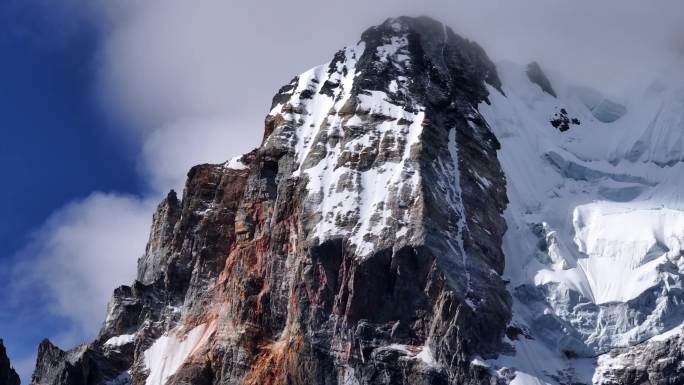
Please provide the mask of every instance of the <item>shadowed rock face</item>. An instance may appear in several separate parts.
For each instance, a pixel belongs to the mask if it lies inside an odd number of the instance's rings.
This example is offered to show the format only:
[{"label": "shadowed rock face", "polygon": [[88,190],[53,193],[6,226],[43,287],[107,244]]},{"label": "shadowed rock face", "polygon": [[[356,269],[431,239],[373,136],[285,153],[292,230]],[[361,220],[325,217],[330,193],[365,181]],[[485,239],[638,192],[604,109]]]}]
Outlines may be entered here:
[{"label": "shadowed rock face", "polygon": [[19,376],[11,365],[4,346],[2,338],[0,340],[0,385],[19,385],[20,381]]},{"label": "shadowed rock face", "polygon": [[485,368],[470,363],[475,356],[489,357],[501,349],[500,342],[510,317],[510,299],[500,275],[505,264],[500,241],[506,228],[501,214],[507,203],[504,179],[496,155],[499,144],[476,109],[489,96],[485,84],[501,87],[494,66],[480,47],[458,36],[441,24],[426,18],[398,18],[366,31],[358,44],[338,52],[330,62],[298,76],[275,95],[261,147],[227,164],[197,166],[191,170],[180,202],[173,191],[157,208],[146,253],[139,261],[137,282],[116,289],[101,333],[93,343],[65,353],[45,341],[41,346],[33,384],[395,384],[490,384],[494,380]]}]

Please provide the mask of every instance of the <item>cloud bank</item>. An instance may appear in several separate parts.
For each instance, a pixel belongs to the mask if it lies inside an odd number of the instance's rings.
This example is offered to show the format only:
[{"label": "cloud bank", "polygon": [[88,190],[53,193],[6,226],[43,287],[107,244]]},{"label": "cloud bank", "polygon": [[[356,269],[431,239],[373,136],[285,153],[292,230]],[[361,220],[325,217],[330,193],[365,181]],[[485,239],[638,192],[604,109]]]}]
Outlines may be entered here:
[{"label": "cloud bank", "polygon": [[681,24],[684,3],[672,0],[653,2],[626,0],[551,2],[547,0],[495,1],[346,1],[294,0],[289,2],[257,0],[247,2],[210,0],[191,2],[179,0],[120,1],[116,2],[72,0],[46,6],[64,22],[95,25],[100,35],[98,52],[94,59],[99,75],[94,80],[103,109],[126,129],[118,133],[130,138],[138,152],[140,175],[146,182],[148,190],[143,198],[97,192],[56,212],[36,234],[33,243],[22,252],[23,263],[16,278],[22,291],[34,290],[44,295],[52,313],[71,319],[74,334],[62,340],[67,344],[92,338],[102,320],[109,295],[115,286],[133,280],[136,260],[143,251],[154,201],[170,188],[181,188],[187,168],[197,163],[222,161],[252,148],[262,136],[262,123],[274,92],[296,74],[328,60],[336,50],[357,40],[362,30],[390,16],[424,14],[437,16],[463,35],[480,43],[495,60],[507,59],[524,63],[535,60],[575,81],[619,94],[627,91],[636,79],[650,79],[684,52],[684,29]]},{"label": "cloud bank", "polygon": [[85,335],[92,335],[98,331],[108,299],[117,280],[121,284],[130,282],[135,273],[135,263],[130,263],[142,254],[147,238],[147,234],[151,221],[150,213],[154,206],[153,202],[132,197],[113,194],[94,193],[85,199],[73,202],[54,212],[32,236],[28,244],[18,255],[19,262],[14,271],[14,299],[32,298],[32,303],[43,304],[49,312],[72,321],[69,328],[56,337],[58,342],[68,345],[80,343]]}]

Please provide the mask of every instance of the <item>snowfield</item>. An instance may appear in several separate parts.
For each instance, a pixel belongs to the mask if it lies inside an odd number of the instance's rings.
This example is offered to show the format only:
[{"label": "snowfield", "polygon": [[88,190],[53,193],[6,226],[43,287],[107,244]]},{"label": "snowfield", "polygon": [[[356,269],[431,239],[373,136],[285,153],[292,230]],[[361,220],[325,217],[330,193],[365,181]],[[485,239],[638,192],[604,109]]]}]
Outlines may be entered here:
[{"label": "snowfield", "polygon": [[574,241],[580,252],[588,256],[578,260],[577,270],[586,276],[591,290],[587,295],[591,295],[594,303],[626,302],[637,297],[643,292],[657,284],[661,275],[657,267],[679,258],[684,240],[684,211],[675,210],[661,207],[639,208],[638,204],[602,202],[578,206],[574,211],[573,222],[575,236]]}]

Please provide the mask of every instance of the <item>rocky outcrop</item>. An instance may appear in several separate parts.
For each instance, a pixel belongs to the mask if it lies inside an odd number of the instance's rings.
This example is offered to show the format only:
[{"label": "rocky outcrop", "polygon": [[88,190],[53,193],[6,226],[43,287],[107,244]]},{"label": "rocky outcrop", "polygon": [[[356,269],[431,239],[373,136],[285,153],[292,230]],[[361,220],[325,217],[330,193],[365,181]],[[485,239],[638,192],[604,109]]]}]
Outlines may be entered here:
[{"label": "rocky outcrop", "polygon": [[554,97],[558,97],[552,86],[550,81],[546,75],[543,71],[540,65],[536,62],[531,62],[533,63],[528,64],[526,73],[529,79],[532,83],[536,84],[545,92]]},{"label": "rocky outcrop", "polygon": [[495,356],[511,316],[510,298],[501,275],[505,264],[500,242],[506,226],[501,215],[507,203],[504,178],[495,153],[500,146],[477,110],[490,94],[484,84],[500,89],[498,75],[483,50],[435,21],[424,18],[396,18],[366,31],[358,44],[338,52],[331,62],[299,75],[277,93],[267,118],[263,144],[259,149],[221,165],[201,165],[191,170],[180,202],[173,192],[158,206],[145,255],[140,258],[136,283],[116,289],[102,330],[95,342],[67,353],[42,343],[33,383],[48,384],[448,384],[489,384],[498,381],[486,368],[472,363],[474,358]]},{"label": "rocky outcrop", "polygon": [[679,384],[684,382],[684,329],[680,326],[664,336],[659,336],[641,344],[628,348],[617,349],[598,358],[598,367],[594,375],[594,382],[599,385],[643,384],[660,385]]},{"label": "rocky outcrop", "polygon": [[11,365],[2,339],[0,339],[0,385],[20,385],[20,379],[18,375],[14,369]]}]

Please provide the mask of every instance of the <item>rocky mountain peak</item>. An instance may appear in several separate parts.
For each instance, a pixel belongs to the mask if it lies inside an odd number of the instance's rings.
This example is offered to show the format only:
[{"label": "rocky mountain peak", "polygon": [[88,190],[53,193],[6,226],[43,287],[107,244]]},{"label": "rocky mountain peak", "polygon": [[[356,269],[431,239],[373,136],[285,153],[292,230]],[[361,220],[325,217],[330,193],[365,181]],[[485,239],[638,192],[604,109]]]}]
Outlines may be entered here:
[{"label": "rocky mountain peak", "polygon": [[[328,75],[317,91],[332,96],[342,79],[353,80],[353,85],[346,91],[355,94],[365,91],[384,91],[393,102],[407,104],[401,96],[430,94],[430,102],[438,106],[451,104],[455,94],[475,105],[486,98],[487,93],[482,80],[500,90],[501,84],[494,65],[480,46],[457,35],[447,26],[431,18],[400,17],[387,19],[384,23],[366,30],[357,44],[337,52],[330,63],[315,68]],[[300,75],[280,90],[273,99],[272,108],[289,100],[289,96],[300,79]],[[310,87],[298,95],[303,99],[311,98],[315,91]],[[267,123],[266,137],[272,131]]]},{"label": "rocky mountain peak", "polygon": [[485,381],[491,376],[469,360],[476,355],[488,356],[499,350],[510,314],[510,299],[500,275],[505,264],[500,241],[506,227],[501,214],[506,206],[505,182],[495,154],[500,145],[476,109],[489,95],[486,85],[501,87],[494,66],[481,48],[432,19],[401,17],[364,31],[359,42],[336,53],[330,62],[299,75],[277,93],[267,120],[262,147],[222,165],[201,165],[190,170],[181,201],[172,192],[156,209],[148,247],[139,261],[137,282],[116,289],[102,331],[95,342],[71,353],[41,347],[34,383],[76,384],[51,373],[70,372],[69,378],[89,378],[88,383],[130,382],[134,384],[227,383],[381,383],[372,378],[391,378],[393,382],[445,383],[475,378]]}]

